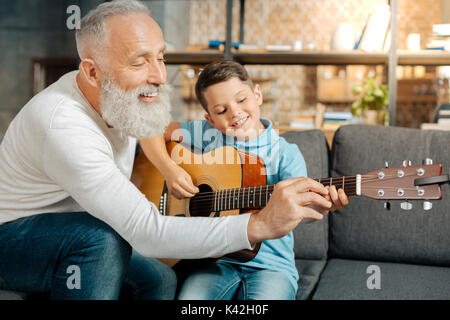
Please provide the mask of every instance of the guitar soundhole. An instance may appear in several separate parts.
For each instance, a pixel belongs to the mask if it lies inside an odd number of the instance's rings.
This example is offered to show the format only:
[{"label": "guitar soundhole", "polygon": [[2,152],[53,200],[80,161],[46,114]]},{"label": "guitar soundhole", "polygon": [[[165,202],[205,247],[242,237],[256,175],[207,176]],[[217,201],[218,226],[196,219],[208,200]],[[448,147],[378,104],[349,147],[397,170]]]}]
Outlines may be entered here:
[{"label": "guitar soundhole", "polygon": [[194,216],[207,217],[211,215],[213,205],[212,188],[208,185],[200,185],[196,187],[198,187],[200,191],[195,196],[190,199],[189,208],[190,215],[194,217]]}]

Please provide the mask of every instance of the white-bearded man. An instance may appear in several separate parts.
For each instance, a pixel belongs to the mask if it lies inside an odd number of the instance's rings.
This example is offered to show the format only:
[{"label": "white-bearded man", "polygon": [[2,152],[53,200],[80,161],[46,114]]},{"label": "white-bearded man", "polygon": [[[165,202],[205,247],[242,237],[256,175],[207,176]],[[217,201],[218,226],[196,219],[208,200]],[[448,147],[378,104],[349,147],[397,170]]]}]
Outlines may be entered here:
[{"label": "white-bearded man", "polygon": [[[328,192],[324,186],[310,179],[287,180],[277,185],[267,206],[258,213],[221,218],[192,218],[164,217],[129,180],[132,170],[137,140],[143,139],[164,148],[163,132],[170,120],[169,89],[165,86],[164,40],[161,30],[144,5],[135,0],[105,2],[84,16],[76,36],[78,52],[81,60],[79,70],[68,73],[29,101],[10,124],[0,147],[0,288],[28,292],[48,292],[52,299],[116,299],[125,291],[136,299],[174,299],[177,278],[171,269],[154,258],[200,258],[221,255],[243,249],[250,249],[256,243],[266,239],[278,238],[288,233],[304,218],[321,219],[331,204],[326,198]],[[74,270],[78,272],[78,278],[72,283]],[[315,211],[312,205],[320,206],[323,210]],[[143,147],[151,161],[153,156]]]}]

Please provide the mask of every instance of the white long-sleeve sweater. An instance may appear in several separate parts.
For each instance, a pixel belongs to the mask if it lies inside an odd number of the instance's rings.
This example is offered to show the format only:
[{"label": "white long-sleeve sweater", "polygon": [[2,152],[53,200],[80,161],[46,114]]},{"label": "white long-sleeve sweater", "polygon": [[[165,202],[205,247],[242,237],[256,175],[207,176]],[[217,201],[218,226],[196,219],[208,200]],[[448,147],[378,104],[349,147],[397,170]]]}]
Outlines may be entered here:
[{"label": "white long-sleeve sweater", "polygon": [[145,197],[130,181],[136,144],[136,139],[123,135],[120,131],[108,127],[103,119],[89,104],[79,89],[75,79],[78,71],[72,71],[31,99],[17,115],[11,123],[0,146],[0,224],[20,218],[42,213],[86,211],[107,223],[144,256],[166,258],[196,258],[220,255],[250,247],[247,235],[248,214],[219,218],[186,218],[161,216],[154,204],[149,202]]}]

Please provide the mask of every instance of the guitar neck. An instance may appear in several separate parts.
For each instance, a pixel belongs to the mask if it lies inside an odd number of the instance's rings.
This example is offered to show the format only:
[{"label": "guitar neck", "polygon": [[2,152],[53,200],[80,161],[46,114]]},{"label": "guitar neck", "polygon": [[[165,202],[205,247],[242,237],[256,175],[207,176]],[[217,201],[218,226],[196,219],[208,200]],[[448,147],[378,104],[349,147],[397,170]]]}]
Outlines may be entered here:
[{"label": "guitar neck", "polygon": [[[240,209],[263,208],[269,201],[275,185],[271,185],[266,185],[238,188],[219,190],[212,192],[212,211],[216,212],[223,211]],[[314,179],[326,186],[330,186],[334,185],[338,189],[342,188],[348,196],[356,195],[357,183],[357,176],[349,176],[345,177],[339,177]]]}]

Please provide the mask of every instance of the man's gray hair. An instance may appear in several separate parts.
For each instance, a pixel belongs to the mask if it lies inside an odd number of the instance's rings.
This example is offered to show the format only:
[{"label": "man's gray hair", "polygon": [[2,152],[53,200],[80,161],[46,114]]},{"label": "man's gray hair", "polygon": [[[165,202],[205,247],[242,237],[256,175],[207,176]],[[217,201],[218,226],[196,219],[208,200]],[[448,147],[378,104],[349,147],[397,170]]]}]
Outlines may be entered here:
[{"label": "man's gray hair", "polygon": [[[87,58],[86,53],[86,48],[90,46],[95,47],[98,52],[92,53],[97,57],[90,57],[96,60],[102,59],[100,57],[105,56],[102,51],[108,46],[108,37],[106,27],[106,18],[117,15],[126,15],[136,13],[143,13],[150,16],[150,10],[145,5],[138,1],[134,0],[114,0],[116,1],[106,2],[101,4],[84,16],[81,21],[81,28],[76,31],[76,41],[77,49],[80,59]],[[101,61],[96,61],[97,63],[101,63]]]}]

